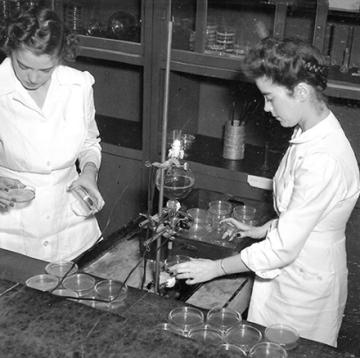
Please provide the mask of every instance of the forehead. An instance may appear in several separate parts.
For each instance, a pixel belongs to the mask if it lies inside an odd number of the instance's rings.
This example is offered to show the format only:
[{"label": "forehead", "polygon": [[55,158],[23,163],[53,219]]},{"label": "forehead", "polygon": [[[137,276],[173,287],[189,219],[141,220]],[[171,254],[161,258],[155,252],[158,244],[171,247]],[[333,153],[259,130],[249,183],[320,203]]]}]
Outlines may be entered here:
[{"label": "forehead", "polygon": [[36,54],[30,50],[25,47],[12,51],[13,60],[14,59],[27,67],[34,69],[47,69],[55,66],[58,62],[58,57],[46,54]]},{"label": "forehead", "polygon": [[255,82],[258,88],[263,95],[272,94],[287,94],[288,90],[283,86],[277,84],[273,82],[271,78],[264,76],[255,80]]}]

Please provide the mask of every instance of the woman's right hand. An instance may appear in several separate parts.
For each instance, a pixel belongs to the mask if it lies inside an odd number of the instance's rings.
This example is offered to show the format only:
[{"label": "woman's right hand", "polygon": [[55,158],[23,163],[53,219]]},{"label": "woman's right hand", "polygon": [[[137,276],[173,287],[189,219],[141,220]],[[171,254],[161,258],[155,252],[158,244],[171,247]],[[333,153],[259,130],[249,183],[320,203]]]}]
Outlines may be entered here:
[{"label": "woman's right hand", "polygon": [[7,177],[0,177],[0,208],[4,210],[6,210],[14,206],[14,203],[11,197],[8,193],[9,189],[16,189],[23,188],[26,186],[18,180]]},{"label": "woman's right hand", "polygon": [[[227,218],[223,220],[220,222],[226,224],[232,228],[228,230],[232,232],[232,236],[236,235],[241,238],[244,237],[249,237],[253,239],[262,239],[266,236],[267,228],[268,230],[268,225],[266,224],[262,226],[252,226],[241,222],[233,218]],[[228,232],[225,232],[225,237],[227,233]]]}]

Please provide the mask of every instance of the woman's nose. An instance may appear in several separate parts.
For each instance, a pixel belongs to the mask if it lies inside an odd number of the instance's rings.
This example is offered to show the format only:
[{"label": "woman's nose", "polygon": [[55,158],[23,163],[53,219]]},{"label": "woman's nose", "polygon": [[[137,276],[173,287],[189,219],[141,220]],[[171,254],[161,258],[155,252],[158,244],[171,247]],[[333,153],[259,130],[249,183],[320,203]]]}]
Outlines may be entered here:
[{"label": "woman's nose", "polygon": [[37,71],[32,70],[32,71],[29,72],[28,76],[29,82],[33,83],[37,83],[38,78],[38,74]]},{"label": "woman's nose", "polygon": [[264,107],[264,111],[267,112],[271,112],[272,108],[271,103],[269,101],[265,101]]}]

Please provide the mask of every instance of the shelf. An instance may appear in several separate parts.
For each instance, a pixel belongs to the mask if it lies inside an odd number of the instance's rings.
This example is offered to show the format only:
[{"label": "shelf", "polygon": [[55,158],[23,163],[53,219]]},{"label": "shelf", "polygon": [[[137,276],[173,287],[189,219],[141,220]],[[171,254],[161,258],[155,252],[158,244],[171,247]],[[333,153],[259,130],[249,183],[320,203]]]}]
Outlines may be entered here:
[{"label": "shelf", "polygon": [[[171,65],[171,70],[208,77],[225,79],[230,80],[246,80],[245,76],[242,76],[240,70],[242,57],[233,58],[229,57],[224,57],[181,50],[172,50]],[[360,98],[360,75],[343,74],[335,68],[331,68],[329,76],[328,87],[325,92],[326,95],[332,97],[345,98],[359,100]]]},{"label": "shelf", "polygon": [[141,43],[123,41],[104,38],[93,37],[91,36],[78,35],[79,41],[79,46],[77,51],[77,55],[80,56],[106,60],[125,63],[136,65],[144,65],[143,52],[143,47]]},{"label": "shelf", "polygon": [[232,160],[224,159],[222,155],[223,151],[223,144],[221,139],[200,135],[196,135],[196,138],[185,160],[190,162],[208,166],[208,175],[213,170],[214,175],[219,174],[219,170],[225,172],[228,177],[232,171],[235,178],[240,173],[246,175],[254,175],[269,178],[273,177],[280,161],[282,156],[282,152],[269,149],[268,155],[268,170],[263,169],[265,155],[264,151],[264,147],[257,146],[249,144],[245,144],[245,154],[243,160]]}]

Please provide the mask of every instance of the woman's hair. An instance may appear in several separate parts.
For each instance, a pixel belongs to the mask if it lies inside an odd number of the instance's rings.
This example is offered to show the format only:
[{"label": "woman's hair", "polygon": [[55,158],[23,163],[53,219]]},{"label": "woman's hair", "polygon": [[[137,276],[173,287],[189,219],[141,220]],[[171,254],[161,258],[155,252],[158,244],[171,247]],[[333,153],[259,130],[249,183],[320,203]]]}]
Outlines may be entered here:
[{"label": "woman's hair", "polygon": [[324,59],[319,50],[309,44],[297,39],[292,39],[278,40],[270,37],[262,40],[260,43],[250,50],[244,61],[243,71],[247,77],[253,80],[265,76],[269,78],[275,83],[283,86],[292,92],[298,83],[304,82],[312,86],[319,95],[326,88],[328,69],[324,63]]},{"label": "woman's hair", "polygon": [[64,27],[61,21],[55,12],[47,8],[35,7],[24,11],[20,12],[7,20],[2,26],[1,31],[1,45],[4,51],[8,54],[24,46],[36,54],[43,54],[61,56],[64,44]]}]

